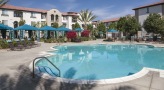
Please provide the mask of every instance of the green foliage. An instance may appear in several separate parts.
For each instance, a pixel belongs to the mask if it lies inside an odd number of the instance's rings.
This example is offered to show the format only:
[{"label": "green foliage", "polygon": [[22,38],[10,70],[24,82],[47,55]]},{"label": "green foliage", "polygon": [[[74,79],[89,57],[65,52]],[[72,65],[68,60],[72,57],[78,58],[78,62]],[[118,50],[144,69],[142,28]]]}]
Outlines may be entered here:
[{"label": "green foliage", "polygon": [[4,5],[10,1],[8,0],[0,0],[0,7]]},{"label": "green foliage", "polygon": [[93,25],[92,24],[88,24],[87,26],[87,30],[92,31],[93,29]]},{"label": "green foliage", "polygon": [[89,11],[88,9],[86,10],[81,10],[80,14],[79,12],[80,16],[79,15],[78,20],[82,22],[83,24],[84,22],[84,26],[85,30],[87,27],[87,23],[88,23],[94,20],[96,17],[92,12],[93,11]]},{"label": "green foliage", "polygon": [[57,28],[59,27],[59,24],[56,22],[55,21],[52,25],[52,27]]},{"label": "green foliage", "polygon": [[123,32],[125,32],[126,19],[126,17],[121,17],[117,23],[117,29]]},{"label": "green foliage", "polygon": [[45,22],[41,22],[41,27],[47,26],[47,23]]},{"label": "green foliage", "polygon": [[154,33],[158,34],[161,29],[162,29],[163,25],[162,23],[163,23],[162,19],[160,14],[158,14],[152,13],[154,14],[150,14],[144,22],[143,25],[144,29],[149,33]]},{"label": "green foliage", "polygon": [[19,23],[19,26],[21,26],[25,24],[27,22],[24,20],[23,19],[21,16]]},{"label": "green foliage", "polygon": [[0,49],[5,49],[9,47],[9,45],[7,41],[2,39],[0,41]]},{"label": "green foliage", "polygon": [[135,18],[135,17],[128,16],[126,20],[125,28],[125,32],[128,32],[128,34],[133,35],[137,33],[137,31],[141,30],[141,26],[140,25]]},{"label": "green foliage", "polygon": [[72,24],[72,29],[75,30],[77,28],[81,28],[79,24],[79,23],[76,22],[75,24]]},{"label": "green foliage", "polygon": [[44,42],[47,43],[56,43],[58,41],[55,39],[51,38],[49,39],[45,39]]},{"label": "green foliage", "polygon": [[103,32],[104,35],[106,32],[106,28],[104,24],[104,23],[101,22],[98,26],[97,28],[99,33],[100,31]]},{"label": "green foliage", "polygon": [[121,17],[119,21],[117,23],[117,29],[125,33],[127,34],[125,35],[133,35],[137,33],[137,31],[141,30],[141,26],[140,25],[135,18],[135,17],[128,16],[126,17]]},{"label": "green foliage", "polygon": [[89,37],[81,37],[81,41],[89,41]]},{"label": "green foliage", "polygon": [[118,23],[115,22],[111,23],[108,27],[108,29],[116,29],[117,31],[117,24]]}]

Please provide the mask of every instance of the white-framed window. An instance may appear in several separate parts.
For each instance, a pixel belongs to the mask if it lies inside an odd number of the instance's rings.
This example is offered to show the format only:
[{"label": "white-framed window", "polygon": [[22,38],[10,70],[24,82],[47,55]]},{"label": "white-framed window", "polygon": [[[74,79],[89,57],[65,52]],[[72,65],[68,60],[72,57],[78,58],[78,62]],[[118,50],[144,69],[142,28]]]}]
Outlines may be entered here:
[{"label": "white-framed window", "polygon": [[8,20],[2,20],[2,24],[7,25],[8,25]]},{"label": "white-framed window", "polygon": [[6,9],[2,9],[2,16],[8,16],[8,11]]},{"label": "white-framed window", "polygon": [[36,13],[32,12],[31,13],[31,18],[36,18]]}]

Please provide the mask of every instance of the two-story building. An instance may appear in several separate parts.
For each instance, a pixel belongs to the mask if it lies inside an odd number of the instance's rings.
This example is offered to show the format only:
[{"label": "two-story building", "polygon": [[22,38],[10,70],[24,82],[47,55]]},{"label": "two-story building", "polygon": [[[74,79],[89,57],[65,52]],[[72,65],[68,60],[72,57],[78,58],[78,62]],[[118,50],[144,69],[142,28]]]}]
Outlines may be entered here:
[{"label": "two-story building", "polygon": [[0,8],[0,22],[11,27],[15,28],[19,26],[19,24],[18,24],[21,18],[26,21],[26,24],[31,25],[35,23],[40,23],[40,25],[44,23],[47,23],[48,26],[51,26],[52,24],[52,23],[56,22],[60,25],[59,26],[63,25],[70,29],[72,29],[72,24],[75,24],[77,21],[82,27],[82,23],[80,23],[77,19],[77,18],[79,14],[75,12],[65,12],[63,13],[56,9],[46,10],[33,8],[29,8],[16,6],[6,4],[1,7]]},{"label": "two-story building", "polygon": [[[147,18],[149,15],[149,14],[154,13],[160,14],[161,16],[164,15],[164,1],[160,1],[162,2],[159,2],[147,5],[135,8],[132,10],[135,10],[135,16],[138,21],[141,25],[142,26],[144,22]],[[143,27],[142,30],[140,34],[142,35],[138,35],[142,37],[146,35],[147,33],[144,29]]]}]

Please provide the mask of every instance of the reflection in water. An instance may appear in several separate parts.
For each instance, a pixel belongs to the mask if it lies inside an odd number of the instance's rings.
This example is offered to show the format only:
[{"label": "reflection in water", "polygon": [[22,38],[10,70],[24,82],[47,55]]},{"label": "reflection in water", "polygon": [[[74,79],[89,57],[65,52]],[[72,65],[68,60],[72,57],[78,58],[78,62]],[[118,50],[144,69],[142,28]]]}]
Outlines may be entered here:
[{"label": "reflection in water", "polygon": [[[160,48],[155,48],[142,45],[94,45],[86,46],[59,46],[57,51],[51,52],[56,54],[53,56],[48,58],[58,67],[59,67],[63,75],[62,76],[66,78],[83,79],[87,79],[85,78],[92,80],[97,79],[101,79],[114,78],[119,77],[126,76],[130,73],[135,73],[139,71],[144,67],[146,67],[164,69],[164,64],[163,59],[164,61],[163,52],[164,54],[164,49]],[[53,68],[50,64],[43,60],[38,62],[38,65],[45,65],[50,67]],[[88,78],[89,76],[92,77],[96,77],[94,78]]]}]

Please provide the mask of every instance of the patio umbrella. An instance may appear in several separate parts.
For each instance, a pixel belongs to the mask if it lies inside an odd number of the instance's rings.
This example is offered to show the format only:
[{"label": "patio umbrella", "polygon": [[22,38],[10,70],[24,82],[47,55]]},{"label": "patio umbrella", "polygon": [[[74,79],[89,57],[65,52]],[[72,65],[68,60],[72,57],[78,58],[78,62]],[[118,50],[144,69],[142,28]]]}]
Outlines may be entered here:
[{"label": "patio umbrella", "polygon": [[70,31],[70,29],[68,28],[66,28],[62,26],[62,27],[57,28],[57,31]]},{"label": "patio umbrella", "polygon": [[107,31],[113,33],[118,33],[118,31],[113,29]]},{"label": "patio umbrella", "polygon": [[15,30],[40,30],[38,28],[25,24],[21,26],[14,29]]},{"label": "patio umbrella", "polygon": [[39,29],[40,30],[47,30],[48,32],[48,30],[52,31],[56,31],[57,29],[50,26],[45,26]]},{"label": "patio umbrella", "polygon": [[13,28],[3,24],[0,24],[0,30],[12,30]]},{"label": "patio umbrella", "polygon": [[[5,40],[6,36],[6,30],[12,30],[13,28],[3,24],[0,24],[0,28],[2,35],[2,36]],[[11,32],[12,31],[8,32],[11,33]],[[13,36],[11,35],[10,33],[11,37]]]},{"label": "patio umbrella", "polygon": [[[32,33],[33,29],[35,31],[36,30],[40,30],[38,28],[25,24],[23,25],[18,27],[13,30],[21,30],[20,33],[21,36],[19,37],[23,38],[23,30],[31,30],[27,32]],[[29,34],[30,36],[29,37],[33,36]]]},{"label": "patio umbrella", "polygon": [[[45,26],[41,28],[38,30],[46,31],[53,31],[57,31],[57,29],[50,26]],[[47,33],[48,32],[45,32],[45,38],[47,38]],[[50,36],[51,35],[48,35],[49,38]],[[50,32],[48,33],[49,34],[50,34]],[[55,33],[56,32],[54,32],[54,33]]]},{"label": "patio umbrella", "polygon": [[83,30],[84,29],[78,28],[76,28],[75,31],[79,32]]},{"label": "patio umbrella", "polygon": [[62,27],[57,28],[57,32],[58,30],[60,32],[61,30],[63,35],[64,33],[62,32],[71,31],[69,28],[66,28],[62,26]]}]

